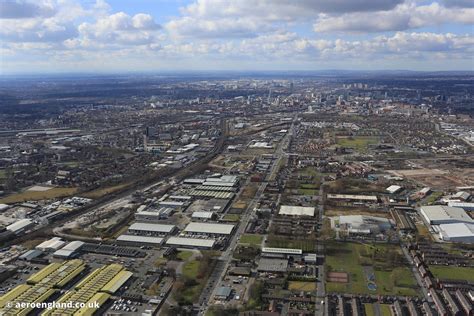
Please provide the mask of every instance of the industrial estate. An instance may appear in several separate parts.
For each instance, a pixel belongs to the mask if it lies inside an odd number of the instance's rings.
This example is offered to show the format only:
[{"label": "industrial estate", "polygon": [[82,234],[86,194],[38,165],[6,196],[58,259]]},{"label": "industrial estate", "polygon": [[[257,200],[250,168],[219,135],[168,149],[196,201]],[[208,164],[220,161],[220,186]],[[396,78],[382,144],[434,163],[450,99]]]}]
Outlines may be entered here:
[{"label": "industrial estate", "polygon": [[426,76],[293,76],[191,77],[80,77],[73,80],[46,79],[41,85],[27,79],[2,83],[0,92],[7,105],[0,109],[0,315],[203,315],[208,316],[231,315],[251,316],[304,315],[473,315],[474,289],[474,137],[472,76]]}]

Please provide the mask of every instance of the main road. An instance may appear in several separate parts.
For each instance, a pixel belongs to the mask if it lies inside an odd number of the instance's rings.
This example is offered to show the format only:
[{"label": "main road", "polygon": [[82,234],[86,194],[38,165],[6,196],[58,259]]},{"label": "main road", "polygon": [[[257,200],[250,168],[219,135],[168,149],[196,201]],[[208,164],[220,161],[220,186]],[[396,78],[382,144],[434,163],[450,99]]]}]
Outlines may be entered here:
[{"label": "main road", "polygon": [[[223,252],[219,258],[215,269],[209,278],[199,300],[200,310],[198,315],[205,315],[213,298],[216,293],[220,281],[224,279],[232,259],[232,256],[235,249],[250,220],[256,213],[256,207],[261,199],[268,184],[269,183],[265,181],[260,183],[257,192],[244,211],[237,229],[234,235],[230,239],[227,249]],[[288,132],[280,142],[275,151],[277,157],[274,161],[267,175],[266,179],[274,179],[279,170],[281,160],[285,154],[285,151],[293,134],[295,120],[296,122],[297,115],[295,115],[291,126]],[[248,179],[246,185],[250,182]]]}]

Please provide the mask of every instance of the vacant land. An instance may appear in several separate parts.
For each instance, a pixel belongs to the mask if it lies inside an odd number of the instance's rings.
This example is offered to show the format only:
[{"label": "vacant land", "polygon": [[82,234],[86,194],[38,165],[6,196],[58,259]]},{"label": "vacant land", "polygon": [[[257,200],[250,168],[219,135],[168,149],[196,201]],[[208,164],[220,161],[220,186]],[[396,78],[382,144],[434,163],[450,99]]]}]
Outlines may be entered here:
[{"label": "vacant land", "polygon": [[[416,288],[416,284],[410,270],[400,264],[400,250],[397,246],[387,245],[368,245],[352,243],[338,243],[332,242],[327,245],[326,265],[329,271],[345,272],[349,274],[349,284],[341,283],[327,282],[327,288],[328,292],[339,292],[365,294],[400,295],[408,295],[412,296],[417,295]],[[367,274],[364,270],[374,271],[376,290],[372,291],[368,289],[368,279]]]},{"label": "vacant land", "polygon": [[46,191],[26,191],[10,195],[4,198],[0,199],[0,203],[14,203],[33,200],[53,199],[57,198],[70,196],[77,192],[77,188],[53,188]]},{"label": "vacant land", "polygon": [[316,283],[314,282],[293,281],[289,281],[288,284],[288,289],[293,291],[297,291],[312,292],[316,291]]},{"label": "vacant land", "polygon": [[240,243],[243,244],[256,245],[260,245],[262,242],[264,236],[263,235],[251,234],[245,234],[241,236]]},{"label": "vacant land", "polygon": [[379,142],[379,139],[376,137],[370,137],[358,136],[356,137],[338,137],[337,140],[337,144],[343,147],[352,148],[358,151],[359,152],[367,152],[369,144],[375,144]]},{"label": "vacant land", "polygon": [[223,220],[233,222],[238,222],[240,220],[240,216],[237,214],[226,214],[225,216],[224,214]]},{"label": "vacant land", "polygon": [[130,184],[128,183],[124,184],[122,184],[114,186],[103,188],[101,188],[87,192],[80,194],[80,196],[93,199],[97,199],[102,197],[108,194],[115,192],[124,188],[128,186]]},{"label": "vacant land", "polygon": [[311,239],[303,240],[294,240],[282,237],[280,237],[273,235],[269,235],[266,244],[267,247],[286,248],[292,248],[301,249],[305,252],[314,252],[316,248],[316,240],[309,240]]},{"label": "vacant land", "polygon": [[444,266],[430,266],[430,270],[435,277],[442,279],[465,280],[472,282],[474,282],[474,268],[470,267],[464,267]]},{"label": "vacant land", "polygon": [[392,314],[391,310],[390,305],[382,304],[380,305],[381,309],[381,312],[382,316],[391,316]]},{"label": "vacant land", "polygon": [[366,316],[375,316],[374,308],[373,304],[367,303],[363,305],[365,306],[364,307]]},{"label": "vacant land", "polygon": [[183,261],[185,261],[189,260],[189,259],[193,254],[193,252],[191,251],[179,251],[177,255],[175,256],[179,259]]}]

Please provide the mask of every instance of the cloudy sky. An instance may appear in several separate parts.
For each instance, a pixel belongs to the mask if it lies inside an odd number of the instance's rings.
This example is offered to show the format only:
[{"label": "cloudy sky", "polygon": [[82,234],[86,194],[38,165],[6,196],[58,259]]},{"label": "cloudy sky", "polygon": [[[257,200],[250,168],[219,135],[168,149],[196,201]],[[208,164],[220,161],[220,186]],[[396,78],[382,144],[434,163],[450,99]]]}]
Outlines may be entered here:
[{"label": "cloudy sky", "polygon": [[0,0],[0,70],[2,74],[13,73],[97,72],[195,70],[309,70],[332,69],[379,70],[394,69],[429,70],[474,70],[474,0],[468,0],[197,0]]}]

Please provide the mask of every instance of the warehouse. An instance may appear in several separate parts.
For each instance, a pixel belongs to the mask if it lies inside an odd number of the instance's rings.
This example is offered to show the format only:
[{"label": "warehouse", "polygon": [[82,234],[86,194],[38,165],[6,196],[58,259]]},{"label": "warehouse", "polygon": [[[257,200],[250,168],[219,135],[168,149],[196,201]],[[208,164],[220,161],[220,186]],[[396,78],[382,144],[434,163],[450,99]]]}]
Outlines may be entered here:
[{"label": "warehouse", "polygon": [[474,203],[470,202],[456,202],[450,201],[452,202],[448,202],[448,206],[453,207],[461,208],[466,211],[474,211]]},{"label": "warehouse", "polygon": [[62,288],[77,276],[85,269],[85,263],[81,260],[71,260],[63,263],[53,263],[47,266],[38,272],[29,277],[26,284],[21,284],[16,287],[4,295],[0,299],[0,315],[27,315],[34,309],[33,304],[41,303],[49,299],[56,292],[58,288]]},{"label": "warehouse", "polygon": [[271,256],[290,257],[297,258],[303,255],[303,250],[301,249],[287,248],[280,248],[262,247],[262,256]]},{"label": "warehouse", "polygon": [[187,210],[188,211],[192,213],[193,212],[199,211],[212,212],[220,213],[224,211],[228,206],[230,202],[230,200],[220,199],[216,199],[204,200],[198,199],[193,202]]},{"label": "warehouse", "polygon": [[59,249],[63,246],[64,246],[66,242],[62,240],[58,237],[53,237],[52,239],[45,241],[36,246],[35,248],[39,250],[44,252],[51,251],[55,251]]},{"label": "warehouse", "polygon": [[62,248],[54,252],[53,255],[54,257],[65,258],[63,259],[71,258],[77,255],[85,243],[81,241],[72,241],[66,245]]},{"label": "warehouse", "polygon": [[175,209],[184,208],[186,204],[184,203],[186,202],[174,201],[162,201],[158,203],[160,205],[158,206],[164,207],[171,208]]},{"label": "warehouse", "polygon": [[137,221],[150,222],[157,222],[162,220],[167,219],[174,213],[174,209],[172,208],[167,208],[163,207],[157,210],[141,211],[135,213],[135,218]]},{"label": "warehouse", "polygon": [[21,255],[19,258],[19,260],[30,261],[35,258],[39,257],[43,255],[43,251],[36,249],[31,249],[33,250],[29,250]]},{"label": "warehouse", "polygon": [[235,225],[228,224],[206,223],[201,223],[191,222],[185,227],[184,232],[192,234],[202,234],[214,236],[223,236],[230,235],[234,229]]},{"label": "warehouse", "polygon": [[360,202],[371,202],[376,203],[379,201],[378,200],[377,196],[371,195],[360,195],[340,194],[329,194],[328,193],[327,198],[333,200],[349,201]]},{"label": "warehouse", "polygon": [[216,218],[216,213],[212,212],[198,211],[194,212],[193,212],[191,217],[193,218],[191,219],[206,220],[212,220]]},{"label": "warehouse", "polygon": [[34,224],[33,223],[30,219],[22,219],[6,227],[6,230],[10,231],[16,234],[21,234],[21,233],[26,231],[31,228]]},{"label": "warehouse", "polygon": [[348,231],[349,233],[362,234],[377,234],[381,232],[384,232],[392,228],[393,224],[389,219],[381,217],[368,216],[362,215],[350,215],[346,216],[338,216],[338,228]]},{"label": "warehouse", "polygon": [[216,241],[213,239],[200,239],[196,238],[178,237],[171,237],[167,240],[166,244],[170,246],[184,247],[195,248],[206,249],[210,249],[214,247]]},{"label": "warehouse", "polygon": [[174,233],[176,230],[176,226],[174,225],[161,224],[147,223],[135,223],[130,226],[128,230],[129,234],[134,235],[158,236],[163,236]]},{"label": "warehouse", "polygon": [[156,245],[158,246],[162,244],[164,239],[160,237],[143,236],[127,235],[120,235],[117,239],[118,242],[126,244],[130,244],[138,246],[147,245]]},{"label": "warehouse", "polygon": [[315,213],[315,208],[313,207],[292,206],[283,205],[280,208],[279,215],[298,216],[309,216],[313,217]]},{"label": "warehouse", "polygon": [[96,304],[90,304],[91,303],[97,302],[99,306],[104,304],[111,296],[131,278],[132,273],[123,269],[123,266],[116,264],[110,264],[97,269],[90,273],[71,289],[59,298],[56,302],[58,303],[75,302],[86,305],[83,307],[76,306],[63,308],[54,308],[45,310],[42,315],[46,316],[51,315],[93,315],[98,309],[91,306],[96,306]]},{"label": "warehouse", "polygon": [[395,194],[399,192],[403,189],[401,186],[396,185],[392,185],[387,188],[386,187],[386,191],[390,194]]},{"label": "warehouse", "polygon": [[225,200],[231,199],[234,195],[234,193],[230,192],[221,191],[205,190],[200,190],[194,189],[188,192],[191,196],[216,198],[217,199],[227,199]]},{"label": "warehouse", "polygon": [[443,224],[439,225],[439,234],[441,239],[445,241],[453,242],[468,243],[474,243],[474,224],[458,223],[453,223],[451,224]]},{"label": "warehouse", "polygon": [[469,216],[462,208],[446,206],[442,205],[436,205],[432,206],[423,206],[419,209],[422,216],[427,223],[431,225],[435,225],[457,223],[465,223],[470,224],[474,222]]}]

